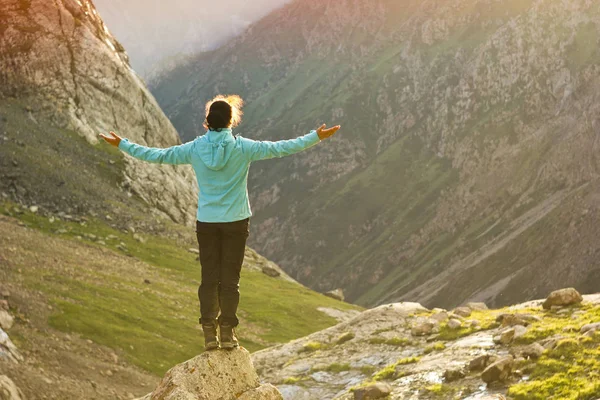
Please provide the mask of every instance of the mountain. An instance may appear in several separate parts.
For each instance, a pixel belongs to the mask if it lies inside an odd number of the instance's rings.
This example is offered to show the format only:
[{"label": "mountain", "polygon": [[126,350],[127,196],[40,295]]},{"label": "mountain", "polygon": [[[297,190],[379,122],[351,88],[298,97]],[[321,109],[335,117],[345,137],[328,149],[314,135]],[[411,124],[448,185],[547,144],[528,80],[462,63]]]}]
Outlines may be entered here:
[{"label": "mountain", "polygon": [[[181,143],[176,131],[128,63],[128,56],[117,40],[112,37],[90,1],[2,0],[0,4],[0,399],[8,390],[29,399],[123,399],[145,395],[169,367],[196,355],[204,348],[196,294],[201,281],[197,239],[191,223],[195,220],[197,190],[192,169],[140,163],[105,142],[98,142],[98,133],[113,129],[136,142],[160,148]],[[273,263],[247,247],[242,274],[239,334],[242,345],[252,351],[294,339],[333,325],[342,318],[356,314],[360,308],[316,293],[290,279]]]},{"label": "mountain", "polygon": [[[0,3],[0,99],[3,105],[3,126],[8,126],[11,121],[19,130],[17,120],[25,116],[21,131],[5,133],[5,142],[10,138],[26,143],[19,147],[19,156],[25,157],[19,167],[9,164],[11,156],[6,145],[1,149],[3,169],[12,176],[3,178],[0,188],[15,190],[9,180],[20,178],[19,187],[27,192],[27,203],[48,201],[63,208],[81,206],[84,198],[86,202],[111,201],[106,190],[94,185],[96,178],[82,179],[90,166],[84,161],[104,163],[89,147],[82,148],[79,140],[64,135],[64,130],[86,140],[89,145],[98,145],[99,133],[113,130],[135,142],[158,147],[164,147],[181,143],[177,133],[141,80],[131,68],[124,48],[109,32],[90,1],[63,0],[59,1],[25,0],[5,0]],[[142,199],[154,209],[176,221],[193,225],[195,218],[197,188],[191,167],[180,168],[147,164],[128,157],[120,161],[124,170],[118,177],[121,187]],[[37,138],[36,134],[40,129],[31,130],[25,126],[32,123],[41,127],[49,125],[47,134]],[[55,130],[62,138],[48,136]],[[65,162],[73,157],[72,168]],[[107,144],[103,143],[99,147],[106,150]],[[61,172],[56,168],[63,161]],[[118,208],[119,200],[111,206]]]},{"label": "mountain", "polygon": [[467,300],[483,300],[496,307],[534,298],[565,284],[589,292],[600,283],[598,184],[598,130],[600,53],[599,49],[600,5],[592,1],[525,0],[452,0],[441,2],[374,0],[296,0],[249,27],[243,34],[214,51],[188,58],[150,88],[185,141],[202,131],[202,104],[217,93],[238,93],[246,99],[245,120],[236,132],[255,139],[274,140],[299,136],[322,123],[341,124],[343,129],[332,139],[294,158],[261,162],[252,167],[250,183],[254,232],[249,243],[278,264],[299,281],[319,291],[342,287],[349,300],[367,306],[402,300],[418,301],[427,306],[453,307]]},{"label": "mountain", "polygon": [[236,0],[229,0],[224,2],[198,1],[188,0],[172,2],[133,0],[123,1],[95,0],[96,7],[114,35],[121,41],[128,50],[133,68],[145,77],[173,57],[214,49],[229,39],[240,33],[250,24],[274,9],[284,4],[288,0],[255,0],[251,2]]}]

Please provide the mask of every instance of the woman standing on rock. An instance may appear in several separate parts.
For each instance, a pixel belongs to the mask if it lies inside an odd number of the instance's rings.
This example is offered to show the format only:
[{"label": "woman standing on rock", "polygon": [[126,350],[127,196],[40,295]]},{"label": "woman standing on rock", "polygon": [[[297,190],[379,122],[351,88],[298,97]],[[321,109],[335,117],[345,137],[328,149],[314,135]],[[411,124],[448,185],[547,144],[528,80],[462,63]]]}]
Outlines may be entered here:
[{"label": "woman standing on rock", "polygon": [[[199,190],[196,230],[200,250],[201,282],[198,292],[200,304],[200,319],[205,339],[205,348],[209,350],[221,348],[231,349],[238,346],[234,328],[240,323],[236,314],[239,302],[239,284],[246,243],[249,233],[249,220],[252,215],[248,195],[247,182],[250,163],[255,161],[291,155],[302,151],[335,134],[341,127],[337,126],[327,129],[325,125],[299,138],[274,142],[268,141],[257,141],[233,135],[232,131],[241,121],[243,100],[238,96],[218,96],[206,105],[205,134],[188,143],[164,149],[150,148],[134,144],[110,131],[110,136],[100,135],[104,140],[134,157],[147,162],[169,164],[191,164],[196,174]],[[217,325],[219,326],[220,344],[217,335]]]}]

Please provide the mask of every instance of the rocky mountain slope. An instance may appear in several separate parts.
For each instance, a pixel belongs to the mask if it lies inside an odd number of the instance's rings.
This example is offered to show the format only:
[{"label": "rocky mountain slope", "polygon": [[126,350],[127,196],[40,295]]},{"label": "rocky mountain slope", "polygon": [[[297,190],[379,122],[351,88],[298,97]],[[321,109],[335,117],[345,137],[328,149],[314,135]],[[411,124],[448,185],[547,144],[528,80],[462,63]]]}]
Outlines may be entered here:
[{"label": "rocky mountain slope", "polygon": [[[177,133],[160,109],[152,96],[129,65],[124,48],[108,31],[91,1],[61,0],[2,0],[0,6],[0,104],[26,111],[27,120],[72,132],[86,139],[89,144],[98,144],[98,133],[114,130],[138,143],[159,147],[165,147],[180,143]],[[192,169],[144,164],[128,157],[124,159],[125,168],[122,186],[145,201],[148,205],[173,219],[191,226],[195,218],[197,189]],[[36,163],[48,163],[46,152],[50,144],[44,142],[37,149],[35,144],[23,151],[34,160],[21,166],[23,175]],[[73,181],[54,177],[51,168],[44,168],[30,181],[29,196],[35,197],[36,185],[44,186],[44,180],[54,178],[70,185]],[[9,164],[10,153],[5,153],[6,145],[0,148],[3,171],[14,170],[19,166]],[[6,125],[8,118],[17,119],[16,113],[4,107],[0,128]],[[52,143],[56,148],[52,158],[60,158],[63,144],[58,138]],[[22,144],[26,140],[27,131],[18,131],[14,134]],[[2,180],[2,187],[6,189],[12,176]],[[3,127],[3,138],[6,142],[10,137]],[[67,192],[86,191],[79,187]],[[38,195],[37,201],[47,200]]]},{"label": "rocky mountain slope", "polygon": [[251,184],[255,232],[250,243],[300,281],[319,291],[342,287],[350,300],[368,306],[401,300],[418,301],[425,305],[451,307],[469,299],[500,306],[537,297],[565,283],[590,292],[600,283],[599,265],[598,150],[600,5],[590,0],[453,0],[444,2],[296,0],[250,27],[244,34],[219,49],[187,61],[150,88],[184,139],[188,140],[202,129],[202,103],[217,93],[239,93],[247,99],[246,120],[237,131],[248,137],[273,140],[298,136],[326,121],[344,126],[336,138],[293,158],[258,163],[252,167]]},{"label": "rocky mountain slope", "polygon": [[96,0],[95,4],[103,19],[110,28],[112,32],[127,49],[134,69],[145,77],[154,70],[173,58],[203,51],[212,50],[243,31],[250,24],[286,2],[286,0],[267,0],[215,2],[186,0],[169,3],[161,1],[133,0],[115,2],[110,0]]},{"label": "rocky mountain slope", "polygon": [[581,296],[571,288],[552,293],[545,302],[540,300],[489,311],[483,303],[474,303],[449,311],[440,309],[428,310],[417,303],[397,303],[384,305],[365,311],[353,319],[289,343],[260,351],[251,355],[254,365],[263,379],[277,386],[286,400],[336,399],[340,400],[385,398],[409,400],[450,399],[475,400],[510,399],[514,400],[581,399],[596,399],[600,397],[598,374],[600,359],[600,295]]}]

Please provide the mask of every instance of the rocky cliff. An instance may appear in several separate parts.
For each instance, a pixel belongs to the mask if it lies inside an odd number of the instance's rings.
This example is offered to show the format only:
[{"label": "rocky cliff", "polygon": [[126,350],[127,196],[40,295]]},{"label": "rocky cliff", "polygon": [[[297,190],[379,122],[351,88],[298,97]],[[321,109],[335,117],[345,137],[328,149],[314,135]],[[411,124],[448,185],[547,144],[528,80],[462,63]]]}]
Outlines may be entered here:
[{"label": "rocky cliff", "polygon": [[[17,101],[26,108],[30,119],[76,132],[91,144],[98,143],[98,133],[114,130],[135,142],[156,147],[165,147],[180,143],[177,133],[141,80],[129,66],[128,58],[122,46],[111,34],[99,16],[92,2],[87,0],[1,0],[0,8],[0,100],[4,104]],[[195,219],[197,189],[192,169],[144,164],[127,157],[123,187],[135,193],[150,205],[178,222],[192,224]],[[3,123],[15,115],[3,109]],[[32,147],[29,152],[39,151]],[[26,132],[15,132],[22,136]]]},{"label": "rocky cliff", "polygon": [[248,137],[273,140],[299,136],[323,122],[341,124],[343,128],[336,138],[291,159],[256,163],[251,172],[251,191],[255,217],[250,243],[303,283],[322,291],[342,286],[349,300],[369,305],[400,300],[419,301],[426,305],[454,306],[468,299],[501,305],[541,296],[559,285],[569,284],[590,291],[600,282],[598,271],[598,188],[599,167],[598,150],[600,6],[591,0],[453,0],[445,2],[296,0],[250,27],[245,33],[217,51],[201,55],[180,65],[151,89],[185,140],[189,140],[202,123],[202,116],[192,111],[217,92],[235,92],[247,97],[246,122],[237,130]]}]

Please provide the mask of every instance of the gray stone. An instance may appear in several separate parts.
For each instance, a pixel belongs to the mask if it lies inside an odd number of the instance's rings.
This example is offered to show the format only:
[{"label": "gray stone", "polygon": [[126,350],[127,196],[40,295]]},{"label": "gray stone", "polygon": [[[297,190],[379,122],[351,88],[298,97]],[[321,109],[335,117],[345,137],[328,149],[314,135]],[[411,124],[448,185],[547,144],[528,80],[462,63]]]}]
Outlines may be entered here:
[{"label": "gray stone", "polygon": [[6,332],[0,328],[0,361],[2,359],[17,363],[23,361],[23,357],[19,352],[17,348],[12,342]]},{"label": "gray stone", "polygon": [[484,354],[484,355],[479,356],[472,360],[470,362],[468,367],[470,371],[482,371],[489,365],[495,361],[492,356],[488,354]]},{"label": "gray stone", "polygon": [[542,356],[545,350],[543,346],[541,344],[537,343],[533,343],[523,348],[520,352],[521,355],[526,358],[537,359]]},{"label": "gray stone", "polygon": [[504,356],[486,368],[482,374],[481,377],[484,382],[489,384],[490,383],[500,381],[505,381],[509,378],[512,373],[512,371],[514,360],[512,356]]},{"label": "gray stone", "polygon": [[443,377],[444,375],[444,381],[448,383],[456,381],[465,378],[466,374],[464,370],[461,368],[457,369],[450,369],[445,371]]},{"label": "gray stone", "polygon": [[450,319],[447,324],[448,328],[453,329],[460,329],[462,326],[462,322],[456,319]]},{"label": "gray stone", "polygon": [[486,304],[482,302],[470,302],[465,306],[473,310],[488,310],[488,308]]},{"label": "gray stone", "polygon": [[383,398],[387,396],[392,392],[392,388],[388,383],[379,382],[354,390],[354,400],[367,400],[378,399]]},{"label": "gray stone", "polygon": [[551,309],[556,306],[561,307],[582,303],[583,298],[579,292],[573,288],[565,288],[567,289],[562,289],[552,292],[543,303],[543,309]]},{"label": "gray stone", "polygon": [[262,273],[263,273],[268,276],[271,277],[275,278],[280,276],[281,274],[277,269],[267,265],[264,265],[261,269]]},{"label": "gray stone", "polygon": [[335,299],[340,301],[344,301],[345,299],[345,297],[342,289],[336,289],[334,290],[329,291],[325,293],[324,294],[324,295]]},{"label": "gray stone", "polygon": [[245,392],[236,400],[283,400],[282,395],[276,387],[267,383],[262,385],[257,388]]},{"label": "gray stone", "polygon": [[439,328],[438,322],[430,319],[420,320],[414,323],[411,329],[411,334],[414,336],[425,336],[433,333],[436,328]]},{"label": "gray stone", "polygon": [[472,311],[470,308],[466,307],[459,307],[455,309],[454,308],[453,313],[461,317],[466,318],[470,316],[472,312]]},{"label": "gray stone", "polygon": [[447,312],[445,311],[439,311],[430,316],[430,318],[439,322],[443,322],[447,320],[448,320],[449,316]]},{"label": "gray stone", "polygon": [[0,326],[3,330],[7,330],[11,329],[14,323],[14,319],[6,310],[0,309]]}]

